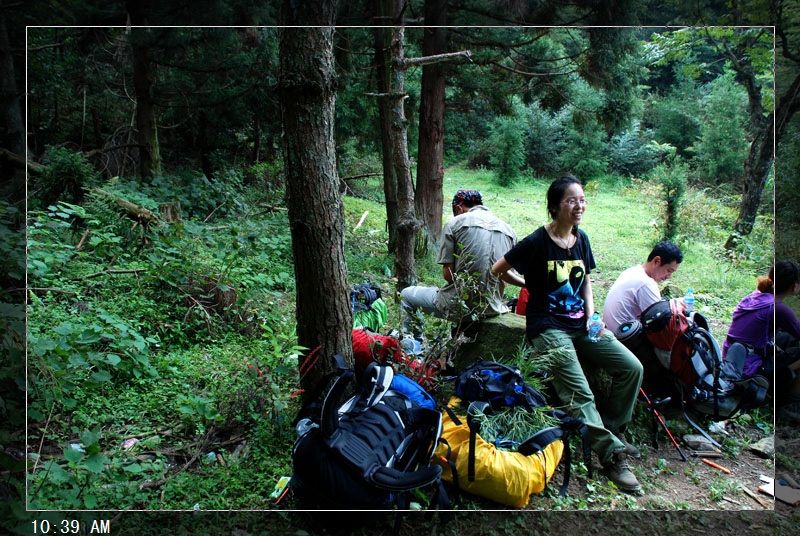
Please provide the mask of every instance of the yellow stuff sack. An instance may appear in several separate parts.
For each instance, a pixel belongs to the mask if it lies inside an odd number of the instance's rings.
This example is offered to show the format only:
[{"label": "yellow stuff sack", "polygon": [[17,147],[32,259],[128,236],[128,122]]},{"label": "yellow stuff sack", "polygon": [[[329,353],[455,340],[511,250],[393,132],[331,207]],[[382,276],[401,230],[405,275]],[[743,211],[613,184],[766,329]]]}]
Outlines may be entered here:
[{"label": "yellow stuff sack", "polygon": [[[443,429],[441,437],[446,443],[439,443],[432,462],[443,465],[442,480],[456,484],[460,490],[503,504],[521,508],[528,505],[530,496],[541,492],[552,478],[564,452],[564,443],[559,439],[552,442],[542,450],[527,456],[515,451],[502,450],[482,439],[479,433],[476,437],[475,452],[475,480],[468,479],[469,447],[470,432],[466,416],[457,416],[460,424],[453,421],[449,413],[444,410],[442,422]],[[459,406],[460,400],[454,397],[448,402],[451,410]],[[457,474],[454,479],[453,465]]]}]

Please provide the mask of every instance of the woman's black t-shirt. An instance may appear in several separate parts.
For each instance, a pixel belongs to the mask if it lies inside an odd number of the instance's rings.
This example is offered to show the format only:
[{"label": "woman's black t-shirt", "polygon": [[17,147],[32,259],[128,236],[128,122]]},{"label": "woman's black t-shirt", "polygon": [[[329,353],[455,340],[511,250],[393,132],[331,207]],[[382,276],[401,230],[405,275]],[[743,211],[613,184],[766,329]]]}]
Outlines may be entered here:
[{"label": "woman's black t-shirt", "polygon": [[504,256],[515,270],[524,276],[529,295],[526,313],[526,331],[528,338],[534,338],[544,330],[552,328],[568,331],[585,329],[586,323],[584,308],[584,301],[580,293],[586,277],[596,267],[588,237],[582,230],[578,229],[577,241],[568,254],[566,249],[554,242],[543,226],[522,240]]}]

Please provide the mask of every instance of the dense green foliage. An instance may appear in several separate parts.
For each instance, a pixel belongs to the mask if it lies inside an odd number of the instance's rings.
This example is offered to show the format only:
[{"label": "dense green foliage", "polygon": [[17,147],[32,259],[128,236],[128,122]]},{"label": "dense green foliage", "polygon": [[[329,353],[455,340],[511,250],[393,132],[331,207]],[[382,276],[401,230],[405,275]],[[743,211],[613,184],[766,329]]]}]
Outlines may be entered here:
[{"label": "dense green foliage", "polygon": [[[282,199],[284,191],[277,92],[277,28],[278,2],[169,2],[144,2],[149,24],[175,27],[128,33],[124,3],[61,1],[25,4],[23,20],[38,27],[10,26],[11,42],[27,42],[26,56],[15,61],[19,80],[27,79],[30,159],[46,169],[30,176],[27,221],[21,205],[0,201],[0,251],[4,270],[0,304],[0,419],[21,429],[24,414],[21,393],[28,389],[29,507],[49,509],[241,509],[273,507],[266,497],[279,476],[288,473],[297,360],[290,236]],[[550,177],[571,170],[583,180],[592,203],[585,223],[600,262],[596,292],[600,304],[615,274],[641,259],[655,240],[670,235],[688,254],[669,291],[679,292],[691,282],[717,336],[722,336],[733,306],[772,261],[773,224],[780,256],[797,257],[800,134],[794,119],[778,147],[778,162],[753,233],[727,252],[721,247],[733,224],[743,175],[742,163],[753,138],[746,94],[717,42],[742,51],[760,80],[765,115],[775,107],[771,32],[607,29],[489,27],[485,21],[564,25],[616,22],[653,22],[657,10],[676,23],[714,20],[723,3],[686,2],[637,2],[565,4],[462,0],[448,4],[451,29],[447,50],[471,50],[471,62],[448,65],[445,134],[446,198],[457,188],[480,188],[490,207],[524,235],[544,221],[543,192]],[[382,170],[371,30],[356,26],[371,21],[371,2],[340,2],[341,27],[336,36],[338,91],[336,123],[338,169],[354,196],[346,199],[348,273],[352,283],[368,280],[391,287],[380,181],[364,176]],[[135,178],[139,157],[131,121],[135,111],[130,40],[147,45],[165,171],[162,177]],[[409,147],[415,154],[421,69],[406,72]],[[180,221],[136,221],[121,211],[113,195],[159,215],[165,202],[180,208]],[[422,282],[438,285],[440,272],[430,256],[418,260]],[[614,497],[591,504],[564,502],[559,508],[633,507]],[[409,26],[405,53],[418,57],[423,30]],[[797,43],[797,7],[784,6],[790,43]],[[19,475],[25,464],[0,451],[0,467]],[[767,2],[757,2],[744,22],[769,20]],[[777,94],[784,90],[794,68],[778,61]],[[24,444],[22,433],[0,429],[0,445]],[[390,298],[390,325],[399,322],[398,305]],[[408,16],[422,13],[422,1],[413,1]],[[4,503],[23,519],[24,504]],[[19,232],[27,224],[28,259]],[[516,521],[497,530],[517,531]],[[772,218],[772,185],[778,189]],[[668,510],[681,504],[650,504]]]},{"label": "dense green foliage", "polygon": [[[37,446],[29,479],[31,507],[47,509],[186,509],[271,508],[268,495],[278,478],[291,472],[289,454],[293,433],[290,423],[297,406],[297,354],[293,324],[294,297],[286,216],[283,210],[257,211],[264,199],[233,187],[217,191],[217,202],[184,200],[182,222],[161,222],[132,233],[103,199],[88,198],[83,205],[61,203],[31,214],[30,240],[32,301],[29,310],[29,437]],[[719,244],[736,207],[727,200],[688,187],[678,214],[682,229],[678,237],[687,257],[671,284],[680,290],[691,284],[698,294],[698,306],[714,321],[716,335],[721,337],[737,299],[750,291],[755,277],[770,263],[769,218],[761,221],[739,257],[728,257]],[[620,178],[587,183],[590,205],[585,224],[600,264],[595,281],[599,305],[617,272],[642,258],[659,236],[665,202],[642,203],[642,199],[659,199],[662,184]],[[379,203],[350,197],[346,201],[348,272],[352,284],[367,280],[384,286],[389,313],[386,329],[399,325],[399,306],[392,296],[392,282],[384,272],[391,259],[382,255],[386,238]],[[453,169],[446,189],[479,188],[493,211],[511,223],[522,237],[546,220],[543,199],[548,182],[521,178],[511,186],[498,185],[492,173]],[[427,284],[437,284],[440,277],[432,258],[420,259],[420,273]],[[157,196],[176,190],[163,186],[139,191],[139,203],[157,205]],[[119,193],[131,193],[131,182],[119,179],[101,186]],[[222,216],[207,208],[224,202],[233,208]]]}]

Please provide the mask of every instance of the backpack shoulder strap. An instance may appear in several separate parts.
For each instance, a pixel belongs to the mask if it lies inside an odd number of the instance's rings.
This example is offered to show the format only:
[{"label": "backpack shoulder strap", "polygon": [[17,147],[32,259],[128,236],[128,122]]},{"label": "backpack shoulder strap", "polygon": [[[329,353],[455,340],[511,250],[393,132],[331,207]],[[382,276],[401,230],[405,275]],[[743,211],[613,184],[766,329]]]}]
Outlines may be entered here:
[{"label": "backpack shoulder strap", "polygon": [[470,434],[469,437],[468,462],[468,480],[471,482],[475,480],[475,458],[477,435],[480,429],[480,423],[476,417],[478,413],[486,413],[491,412],[491,403],[484,401],[474,401],[469,404],[467,412],[467,422]]},{"label": "backpack shoulder strap", "polygon": [[544,452],[545,448],[557,440],[562,440],[564,447],[563,461],[564,465],[564,475],[562,484],[559,490],[559,497],[566,497],[571,471],[571,463],[572,457],[569,442],[570,431],[559,427],[551,427],[540,431],[519,445],[518,452],[526,456],[532,455],[538,452]]},{"label": "backpack shoulder strap", "polygon": [[392,367],[387,365],[382,365],[373,361],[368,364],[363,374],[359,393],[338,408],[339,413],[346,413],[352,411],[362,411],[378,403],[391,386],[394,374]]},{"label": "backpack shoulder strap", "polygon": [[338,428],[339,422],[339,411],[340,401],[353,377],[354,374],[352,369],[344,369],[339,375],[325,398],[323,402],[320,420],[320,428],[325,440],[329,440]]}]

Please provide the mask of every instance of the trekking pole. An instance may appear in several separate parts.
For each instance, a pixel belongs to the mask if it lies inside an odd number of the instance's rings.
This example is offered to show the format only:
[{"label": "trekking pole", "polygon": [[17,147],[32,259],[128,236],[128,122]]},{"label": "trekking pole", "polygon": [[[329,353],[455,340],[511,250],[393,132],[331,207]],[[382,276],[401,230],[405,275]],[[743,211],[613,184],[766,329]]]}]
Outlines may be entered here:
[{"label": "trekking pole", "polygon": [[684,462],[689,460],[668,428],[665,421],[643,389],[640,387],[640,392],[648,406],[647,410],[652,413],[666,433],[679,453]]}]

